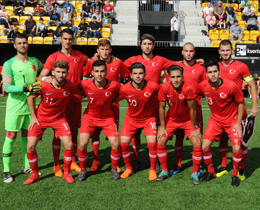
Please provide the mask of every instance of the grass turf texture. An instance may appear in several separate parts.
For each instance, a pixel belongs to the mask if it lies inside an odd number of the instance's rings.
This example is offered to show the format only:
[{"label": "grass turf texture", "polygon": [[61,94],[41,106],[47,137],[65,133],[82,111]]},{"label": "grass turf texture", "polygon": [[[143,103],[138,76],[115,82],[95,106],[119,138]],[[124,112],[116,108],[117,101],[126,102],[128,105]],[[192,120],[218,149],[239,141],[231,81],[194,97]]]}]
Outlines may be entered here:
[{"label": "grass turf texture", "polygon": [[[260,148],[260,143],[258,138],[260,134],[260,117],[258,117],[254,136],[249,145],[248,161],[246,167],[246,180],[241,182],[240,187],[236,188],[231,186],[232,160],[231,144],[229,142],[228,166],[229,174],[206,183],[202,183],[198,186],[194,186],[190,179],[192,168],[192,147],[189,141],[184,140],[184,147],[182,163],[184,171],[177,175],[172,176],[163,182],[149,181],[148,176],[149,165],[148,150],[143,133],[140,153],[141,161],[140,170],[126,179],[112,180],[110,172],[110,149],[109,142],[105,140],[102,132],[99,154],[101,166],[97,172],[90,172],[89,170],[93,159],[90,143],[88,149],[88,177],[86,181],[82,182],[75,181],[75,184],[68,184],[62,178],[54,177],[53,172],[52,142],[53,132],[51,129],[47,129],[37,147],[37,151],[39,156],[39,167],[41,174],[40,181],[28,186],[24,186],[23,182],[27,179],[27,175],[21,173],[22,161],[20,146],[20,132],[14,145],[14,151],[11,163],[11,173],[15,180],[13,183],[7,184],[0,181],[0,209],[189,209],[258,209],[260,204],[259,194],[260,158],[259,160]],[[6,98],[0,97],[0,130],[1,138],[0,144],[1,152],[5,136],[4,125]],[[172,170],[175,162],[174,157],[174,140],[168,142],[167,146],[168,152],[168,162],[169,170]],[[220,167],[220,163],[217,150],[218,144],[214,143],[212,148],[215,170]],[[204,130],[210,114],[210,112],[205,100],[202,100],[204,121]],[[120,129],[127,109],[127,104],[124,100],[120,105]],[[122,170],[126,170],[121,157],[120,165]],[[248,112],[251,107],[251,100],[247,99]],[[76,179],[78,172],[70,172]],[[0,169],[3,170],[2,159],[1,153]],[[86,99],[82,106],[87,107]],[[60,158],[62,162],[63,149]]]}]

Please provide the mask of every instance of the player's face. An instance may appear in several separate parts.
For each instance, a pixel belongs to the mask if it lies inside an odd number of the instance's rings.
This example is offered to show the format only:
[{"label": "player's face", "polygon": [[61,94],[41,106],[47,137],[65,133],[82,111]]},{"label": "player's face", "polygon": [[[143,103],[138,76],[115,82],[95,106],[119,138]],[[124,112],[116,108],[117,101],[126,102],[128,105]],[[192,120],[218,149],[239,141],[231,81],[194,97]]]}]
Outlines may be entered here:
[{"label": "player's face", "polygon": [[105,45],[107,46],[100,46],[97,50],[97,51],[102,59],[105,59],[109,57],[111,52],[112,52],[112,50],[109,45]]},{"label": "player's face", "polygon": [[194,56],[195,56],[195,52],[194,47],[190,45],[185,45],[187,46],[184,46],[182,51],[183,59],[188,62],[192,60],[193,60]]},{"label": "player's face", "polygon": [[175,89],[179,89],[182,85],[183,81],[183,76],[181,72],[182,71],[177,70],[175,71],[171,71],[169,76],[171,84],[172,84]]},{"label": "player's face", "polygon": [[26,54],[28,50],[28,43],[25,38],[16,38],[15,40],[14,47],[17,51],[18,53],[22,54]]},{"label": "player's face", "polygon": [[208,68],[207,66],[207,70],[206,74],[210,81],[210,82],[214,83],[218,81],[219,80],[219,76],[220,72],[217,67],[218,66],[209,66]]},{"label": "player's face", "polygon": [[232,53],[233,51],[230,45],[220,45],[219,51],[220,57],[221,55],[222,60],[230,60],[231,58]]},{"label": "player's face", "polygon": [[152,52],[154,48],[154,45],[152,41],[147,39],[146,39],[142,41],[141,46],[142,52],[146,55],[150,55]]},{"label": "player's face", "polygon": [[95,66],[94,68],[93,66],[92,74],[94,78],[97,82],[101,82],[105,80],[105,77],[107,73],[106,68],[105,66]]},{"label": "player's face", "polygon": [[71,49],[71,47],[74,41],[73,36],[67,33],[63,33],[63,34],[60,39],[62,46],[62,48],[69,49]]},{"label": "player's face", "polygon": [[137,69],[133,69],[131,74],[130,75],[131,78],[133,82],[137,84],[141,84],[144,80],[145,74],[143,69],[141,68],[135,68]]},{"label": "player's face", "polygon": [[68,73],[67,69],[63,68],[60,68],[59,67],[55,68],[52,72],[52,74],[55,79],[58,83],[63,83],[68,75]]}]

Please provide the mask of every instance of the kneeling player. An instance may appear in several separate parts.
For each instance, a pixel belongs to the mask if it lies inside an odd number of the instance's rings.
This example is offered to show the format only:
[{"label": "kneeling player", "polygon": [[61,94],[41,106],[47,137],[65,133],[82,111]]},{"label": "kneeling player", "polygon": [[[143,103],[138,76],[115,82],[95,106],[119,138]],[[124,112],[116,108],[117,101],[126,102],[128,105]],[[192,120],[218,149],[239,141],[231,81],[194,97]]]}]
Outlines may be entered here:
[{"label": "kneeling player", "polygon": [[233,158],[232,186],[239,186],[239,180],[237,176],[238,171],[240,162],[242,158],[241,144],[242,132],[242,119],[245,105],[243,96],[242,92],[235,83],[230,80],[227,80],[219,78],[220,72],[218,63],[214,61],[209,61],[206,65],[205,63],[207,77],[209,78],[209,81],[203,80],[198,86],[198,95],[204,95],[207,101],[211,111],[211,115],[206,128],[203,140],[202,148],[203,150],[203,157],[204,161],[207,166],[208,172],[202,181],[210,181],[215,175],[212,159],[211,146],[214,140],[219,141],[222,134],[225,131],[232,142]]},{"label": "kneeling player", "polygon": [[80,129],[80,141],[78,149],[78,157],[81,171],[77,178],[78,181],[84,181],[86,178],[86,167],[88,155],[87,154],[87,146],[91,137],[96,129],[102,129],[105,135],[110,142],[111,146],[111,157],[112,167],[111,171],[113,179],[120,179],[119,175],[117,171],[117,166],[119,162],[120,158],[120,152],[119,145],[118,132],[116,124],[114,117],[114,113],[111,107],[114,98],[118,95],[118,91],[121,85],[117,82],[108,80],[105,77],[107,73],[106,63],[102,60],[96,60],[92,65],[92,74],[95,79],[81,81],[80,87],[88,98],[88,106],[84,112],[82,120],[82,125]]},{"label": "kneeling player", "polygon": [[54,63],[52,74],[54,76],[50,84],[44,81],[41,82],[41,89],[40,93],[42,100],[36,112],[35,109],[35,98],[39,95],[30,95],[28,98],[28,103],[32,117],[29,127],[28,137],[27,152],[27,156],[30,166],[32,170],[32,176],[26,181],[23,183],[26,185],[32,184],[34,182],[39,180],[38,169],[38,155],[36,151],[36,147],[39,140],[41,139],[44,132],[47,128],[51,128],[54,130],[56,138],[60,138],[63,143],[65,148],[64,155],[64,171],[63,178],[69,183],[73,183],[74,181],[73,177],[69,173],[71,163],[73,154],[72,145],[71,132],[65,117],[64,115],[66,107],[69,101],[76,91],[76,87],[73,83],[65,79],[68,75],[68,62],[61,60]]},{"label": "kneeling player", "polygon": [[149,150],[150,163],[149,180],[154,180],[158,177],[155,170],[157,157],[156,144],[157,129],[156,122],[156,114],[153,106],[153,102],[158,93],[160,86],[156,83],[149,81],[144,80],[145,74],[145,66],[140,63],[133,63],[130,68],[131,72],[130,76],[133,81],[128,83],[121,88],[119,92],[119,98],[121,99],[125,98],[127,100],[129,109],[126,114],[121,132],[121,146],[123,159],[126,166],[126,170],[121,176],[121,178],[126,178],[133,174],[133,170],[131,164],[131,155],[129,146],[131,139],[135,136],[136,132],[142,129],[146,137],[147,143]]},{"label": "kneeling player", "polygon": [[[159,181],[163,180],[169,177],[168,173],[167,160],[167,155],[166,144],[168,139],[171,139],[176,130],[183,130],[186,136],[191,142],[193,146],[193,153],[192,157],[193,163],[193,169],[192,173],[191,178],[193,184],[200,184],[199,178],[197,173],[199,169],[202,157],[201,139],[201,135],[198,128],[196,124],[196,95],[193,87],[188,85],[187,83],[183,81],[183,68],[179,66],[171,66],[168,71],[170,81],[162,85],[159,92],[158,96],[160,103],[159,113],[161,125],[160,129],[158,133],[157,148],[157,152],[160,163],[161,163],[162,171],[156,180]],[[165,119],[165,114],[166,100],[170,108],[169,109],[168,114],[169,118],[166,124]]]}]

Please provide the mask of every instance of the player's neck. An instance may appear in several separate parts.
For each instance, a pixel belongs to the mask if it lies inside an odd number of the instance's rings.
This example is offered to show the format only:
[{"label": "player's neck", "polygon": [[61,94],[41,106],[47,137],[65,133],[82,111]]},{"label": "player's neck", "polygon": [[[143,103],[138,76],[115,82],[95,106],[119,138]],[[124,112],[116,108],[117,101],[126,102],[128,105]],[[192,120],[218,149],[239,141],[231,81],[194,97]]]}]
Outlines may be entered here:
[{"label": "player's neck", "polygon": [[210,82],[211,87],[215,90],[217,90],[221,84],[222,83],[221,79],[219,79],[215,82]]},{"label": "player's neck", "polygon": [[148,54],[148,55],[144,53],[142,53],[142,57],[146,60],[150,60],[154,57],[153,54],[153,53]]},{"label": "player's neck", "polygon": [[191,66],[195,64],[195,61],[194,60],[186,61],[184,58],[183,61],[182,61],[185,66]]},{"label": "player's neck", "polygon": [[108,56],[108,57],[104,59],[104,58],[101,57],[101,60],[103,60],[107,63],[106,64],[110,63],[111,59],[111,56]]},{"label": "player's neck", "polygon": [[56,89],[60,89],[65,83],[65,81],[61,83],[59,83],[54,79],[53,78],[52,84]]},{"label": "player's neck", "polygon": [[72,49],[71,48],[67,49],[63,48],[61,49],[61,53],[62,53],[67,56],[70,56],[72,52]]},{"label": "player's neck", "polygon": [[94,83],[97,88],[100,89],[104,88],[105,84],[106,86],[107,80],[106,79],[102,81],[100,81],[100,82],[94,79]]},{"label": "player's neck", "polygon": [[23,54],[19,53],[17,53],[16,58],[17,59],[23,62],[23,63],[27,63],[28,61],[28,57],[27,53]]},{"label": "player's neck", "polygon": [[132,83],[131,83],[133,87],[137,90],[141,90],[144,86],[145,82],[145,80],[143,80],[142,83],[138,84],[133,81]]},{"label": "player's neck", "polygon": [[233,59],[231,58],[227,60],[222,60],[221,64],[222,62],[222,65],[226,66],[230,65],[233,61]]}]

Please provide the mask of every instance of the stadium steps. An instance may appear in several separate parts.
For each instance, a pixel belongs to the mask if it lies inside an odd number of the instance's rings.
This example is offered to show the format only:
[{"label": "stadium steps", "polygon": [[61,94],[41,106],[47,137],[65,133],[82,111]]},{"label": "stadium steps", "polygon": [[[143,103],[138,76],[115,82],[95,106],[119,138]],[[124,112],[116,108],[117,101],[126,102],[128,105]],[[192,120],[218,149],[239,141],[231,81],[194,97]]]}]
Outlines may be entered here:
[{"label": "stadium steps", "polygon": [[112,31],[110,39],[112,45],[124,45],[135,46],[137,45],[138,37],[138,6],[139,1],[127,0],[118,0],[115,7],[116,17],[117,21],[118,19],[118,24],[112,24]]},{"label": "stadium steps", "polygon": [[194,1],[185,1],[181,0],[179,4],[179,16],[181,19],[181,30],[180,39],[181,43],[180,44],[181,46],[187,42],[192,42],[195,46],[200,47],[209,47],[212,45],[211,44],[208,37],[202,35],[201,30],[205,30],[206,28],[203,21],[202,16],[202,9],[199,0],[196,6]]}]

